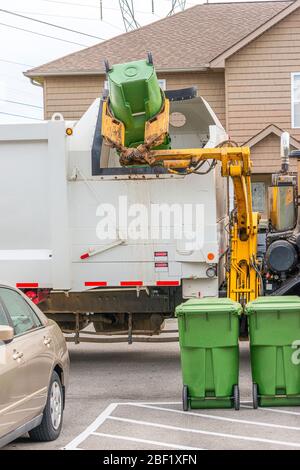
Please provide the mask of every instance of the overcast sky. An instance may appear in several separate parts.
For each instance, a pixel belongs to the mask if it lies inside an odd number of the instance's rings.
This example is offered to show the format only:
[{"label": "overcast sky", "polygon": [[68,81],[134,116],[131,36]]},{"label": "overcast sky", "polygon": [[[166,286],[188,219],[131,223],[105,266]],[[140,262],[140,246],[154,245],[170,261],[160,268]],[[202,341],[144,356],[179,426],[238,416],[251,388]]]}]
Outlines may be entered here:
[{"label": "overcast sky", "polygon": [[[102,40],[108,39],[125,31],[119,7],[119,0],[102,0],[103,8],[103,21],[100,20],[100,0],[0,0],[0,9],[20,14],[99,37],[98,39],[67,31],[16,16],[0,10],[0,123],[27,122],[38,122],[27,118],[43,119],[42,89],[31,84],[29,80],[23,76],[22,72],[32,67],[37,66],[73,52],[98,43]],[[133,0],[135,6],[136,18],[141,26],[166,16],[172,4],[172,0],[154,0],[154,14],[152,14],[152,0]],[[204,0],[187,0],[186,4],[187,8],[197,4],[204,3]],[[32,34],[34,32],[53,38]],[[213,4],[216,0],[208,0]]]}]

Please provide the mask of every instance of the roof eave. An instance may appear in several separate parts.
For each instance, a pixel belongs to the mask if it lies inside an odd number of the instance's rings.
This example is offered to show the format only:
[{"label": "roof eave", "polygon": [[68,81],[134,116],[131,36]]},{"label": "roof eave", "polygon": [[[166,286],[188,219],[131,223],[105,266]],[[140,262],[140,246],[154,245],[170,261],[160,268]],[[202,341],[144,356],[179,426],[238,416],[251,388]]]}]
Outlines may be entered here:
[{"label": "roof eave", "polygon": [[[95,70],[81,71],[67,71],[59,70],[61,71],[49,72],[26,72],[22,73],[28,78],[33,79],[40,81],[44,78],[50,77],[61,76],[72,76],[101,75],[99,76],[106,75],[104,71]],[[209,68],[209,64],[206,64],[202,66],[193,67],[173,68],[169,68],[157,67],[156,70],[157,73],[172,73],[195,72],[204,72]]]}]

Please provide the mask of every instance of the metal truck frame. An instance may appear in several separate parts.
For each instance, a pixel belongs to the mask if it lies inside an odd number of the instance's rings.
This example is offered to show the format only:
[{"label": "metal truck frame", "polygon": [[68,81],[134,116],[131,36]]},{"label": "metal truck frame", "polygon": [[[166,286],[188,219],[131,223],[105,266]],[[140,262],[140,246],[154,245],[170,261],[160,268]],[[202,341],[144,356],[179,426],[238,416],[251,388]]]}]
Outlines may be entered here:
[{"label": "metal truck frame", "polygon": [[[78,122],[66,122],[61,115],[55,114],[52,120],[33,124],[0,125],[0,205],[2,217],[0,236],[0,278],[24,290],[48,316],[55,319],[65,332],[75,332],[75,342],[79,341],[79,331],[92,321],[98,334],[126,334],[127,340],[131,341],[132,334],[147,335],[160,334],[165,317],[173,316],[176,305],[184,299],[202,296],[217,296],[225,274],[225,255],[228,248],[228,223],[227,178],[221,177],[219,164],[206,174],[187,176],[169,173],[160,167],[121,167],[114,149],[110,149],[103,141],[101,130],[103,99],[97,99]],[[97,227],[107,203],[118,209],[121,198],[125,198],[129,207],[137,203],[151,211],[152,205],[201,204],[203,209],[203,245],[198,249],[186,249],[188,240],[164,239],[161,234],[154,240],[132,240],[126,234],[122,221],[118,220],[115,240],[100,240],[97,235]],[[228,138],[215,114],[203,98],[197,97],[195,89],[167,92],[170,102],[170,134],[174,148],[212,148]],[[170,230],[179,222],[162,211],[163,225]],[[209,169],[209,162],[203,167]]]}]

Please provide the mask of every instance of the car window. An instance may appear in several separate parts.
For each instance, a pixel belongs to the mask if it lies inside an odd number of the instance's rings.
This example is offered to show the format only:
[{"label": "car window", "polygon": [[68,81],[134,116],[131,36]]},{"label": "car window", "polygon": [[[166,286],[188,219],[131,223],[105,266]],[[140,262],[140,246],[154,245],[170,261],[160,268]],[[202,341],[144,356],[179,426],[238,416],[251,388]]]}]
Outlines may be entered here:
[{"label": "car window", "polygon": [[35,313],[29,305],[23,298],[19,293],[13,290],[5,288],[0,288],[0,296],[4,304],[7,309],[10,316],[13,324],[14,330],[16,336],[24,333],[34,329],[41,326],[41,322]]},{"label": "car window", "polygon": [[9,324],[8,319],[5,313],[1,304],[0,305],[0,325],[4,325],[8,326]]}]

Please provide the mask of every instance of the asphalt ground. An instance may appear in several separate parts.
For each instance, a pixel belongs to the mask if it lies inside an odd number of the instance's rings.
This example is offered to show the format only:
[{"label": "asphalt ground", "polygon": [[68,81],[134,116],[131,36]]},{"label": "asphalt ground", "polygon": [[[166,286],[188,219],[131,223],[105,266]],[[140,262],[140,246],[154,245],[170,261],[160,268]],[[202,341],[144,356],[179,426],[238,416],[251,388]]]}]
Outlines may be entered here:
[{"label": "asphalt ground", "polygon": [[[5,449],[80,449],[129,450],[144,449],[148,450],[199,449],[300,449],[300,408],[261,408],[255,411],[252,407],[250,362],[249,357],[249,344],[243,341],[240,348],[240,372],[241,410],[194,410],[187,413],[182,411],[181,396],[182,385],[180,363],[179,343],[134,343],[130,345],[125,343],[103,344],[69,344],[71,363],[71,374],[65,409],[63,430],[58,440],[48,443],[32,443],[26,435],[10,444]],[[170,328],[175,327],[173,319]]]}]

